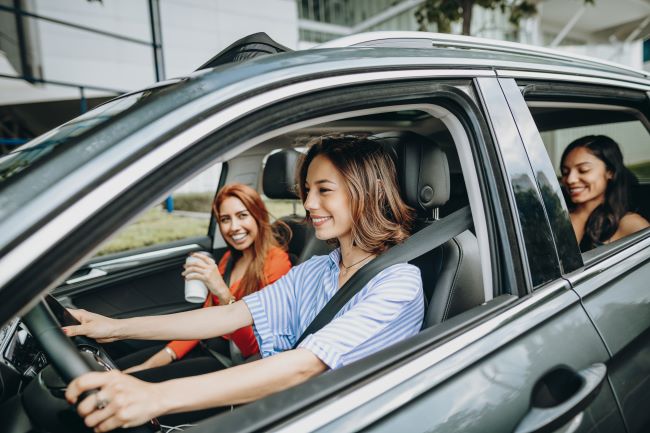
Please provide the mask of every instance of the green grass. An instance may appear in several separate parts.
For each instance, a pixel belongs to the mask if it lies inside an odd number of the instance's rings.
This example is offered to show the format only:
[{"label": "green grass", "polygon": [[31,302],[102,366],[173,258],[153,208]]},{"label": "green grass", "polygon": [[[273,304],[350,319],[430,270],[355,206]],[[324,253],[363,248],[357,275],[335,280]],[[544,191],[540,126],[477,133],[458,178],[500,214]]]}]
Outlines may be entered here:
[{"label": "green grass", "polygon": [[650,162],[646,162],[644,163],[629,165],[628,167],[637,177],[639,179],[650,179]]},{"label": "green grass", "polygon": [[211,206],[214,195],[213,193],[186,193],[182,194],[174,194],[173,197],[175,210],[179,210],[199,212],[211,212]]},{"label": "green grass", "polygon": [[101,248],[97,255],[104,255],[182,239],[190,237],[203,236],[207,234],[209,218],[201,219],[181,216],[168,213],[157,207],[147,211],[135,221],[120,231]]},{"label": "green grass", "polygon": [[[97,255],[101,256],[187,238],[206,235],[209,224],[209,218],[206,214],[204,218],[197,218],[184,216],[173,213],[169,214],[158,206],[147,211],[135,221],[120,231],[101,248]],[[212,194],[183,194],[174,197],[175,210],[179,210],[209,213]],[[273,200],[265,203],[269,211],[275,218],[291,214],[293,210],[292,200]],[[304,215],[304,210],[301,205],[297,205],[297,212]]]}]

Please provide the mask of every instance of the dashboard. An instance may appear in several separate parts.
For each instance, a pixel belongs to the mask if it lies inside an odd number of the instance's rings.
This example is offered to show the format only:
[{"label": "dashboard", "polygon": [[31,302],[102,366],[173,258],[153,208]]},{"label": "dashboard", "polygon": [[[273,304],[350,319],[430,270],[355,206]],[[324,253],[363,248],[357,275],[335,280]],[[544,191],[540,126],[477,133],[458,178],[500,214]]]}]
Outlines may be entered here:
[{"label": "dashboard", "polygon": [[37,345],[35,340],[19,318],[15,318],[0,328],[0,403],[19,392],[27,382],[31,381],[48,363],[46,356]]}]

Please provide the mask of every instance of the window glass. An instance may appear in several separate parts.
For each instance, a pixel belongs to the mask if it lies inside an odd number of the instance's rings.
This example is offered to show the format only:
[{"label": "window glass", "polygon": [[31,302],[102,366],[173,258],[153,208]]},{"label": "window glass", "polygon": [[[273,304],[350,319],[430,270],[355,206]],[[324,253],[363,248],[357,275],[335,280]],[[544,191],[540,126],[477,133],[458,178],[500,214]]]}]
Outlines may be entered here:
[{"label": "window glass", "polygon": [[194,237],[207,236],[211,214],[211,206],[217,187],[221,170],[221,164],[217,164],[202,172],[175,190],[162,202],[156,204],[143,213],[134,221],[125,227],[106,243],[98,252],[98,256],[122,252]]},{"label": "window glass", "polygon": [[[650,205],[647,199],[650,193],[650,134],[647,127],[648,123],[641,113],[628,107],[603,106],[601,110],[592,104],[559,104],[555,107],[549,102],[529,102],[530,108],[563,190],[566,203],[570,211],[574,230],[582,252],[587,251],[620,239],[644,228],[650,218]],[[616,148],[620,149],[623,165],[617,170],[620,174],[614,179],[624,179],[623,183],[613,180],[611,166],[613,162],[605,162],[606,157],[597,152],[611,152]],[[575,148],[569,152],[563,164],[562,155],[567,147],[574,142],[581,143],[589,142],[593,149],[611,149],[598,151],[594,150],[582,154]],[[585,148],[580,143],[577,148]]]}]

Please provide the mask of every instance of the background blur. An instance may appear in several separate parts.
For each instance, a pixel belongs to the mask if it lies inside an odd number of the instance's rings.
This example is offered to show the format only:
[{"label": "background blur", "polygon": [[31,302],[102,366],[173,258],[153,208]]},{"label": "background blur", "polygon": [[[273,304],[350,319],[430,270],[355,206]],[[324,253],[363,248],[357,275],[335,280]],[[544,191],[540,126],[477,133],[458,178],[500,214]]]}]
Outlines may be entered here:
[{"label": "background blur", "polygon": [[[55,0],[0,0],[0,156],[33,138],[117,95],[147,86],[154,82],[189,73],[239,38],[257,32],[265,32],[276,41],[292,49],[307,49],[319,43],[354,33],[378,30],[418,30],[441,31],[550,47],[609,60],[640,69],[650,67],[650,0],[481,0],[488,8],[475,5],[467,11],[460,10],[454,0]],[[193,232],[204,234],[207,227],[204,216],[209,212],[221,167],[214,166],[174,192],[174,204],[170,199],[165,204],[168,210],[189,211],[187,215],[162,216],[153,211],[144,216],[147,228],[161,224],[156,233],[170,232],[164,220],[173,217],[191,218],[193,211],[203,215],[200,226],[190,221],[180,225]],[[186,237],[186,232],[153,242]],[[571,140],[565,136],[555,138],[563,145]],[[269,206],[291,206],[295,204],[269,202]],[[131,243],[146,245],[152,242],[135,240]],[[121,251],[124,247],[118,246],[105,252]],[[136,238],[142,230],[133,231]]]}]

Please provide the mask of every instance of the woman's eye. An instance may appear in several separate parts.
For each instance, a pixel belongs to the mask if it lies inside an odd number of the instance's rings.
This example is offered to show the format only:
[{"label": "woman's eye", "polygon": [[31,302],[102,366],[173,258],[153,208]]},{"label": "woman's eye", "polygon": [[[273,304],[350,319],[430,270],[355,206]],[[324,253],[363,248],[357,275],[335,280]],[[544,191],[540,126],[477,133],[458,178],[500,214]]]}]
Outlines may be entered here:
[{"label": "woman's eye", "polygon": [[320,191],[318,192],[323,193],[329,192],[331,191],[330,189],[322,188],[318,190]]}]

